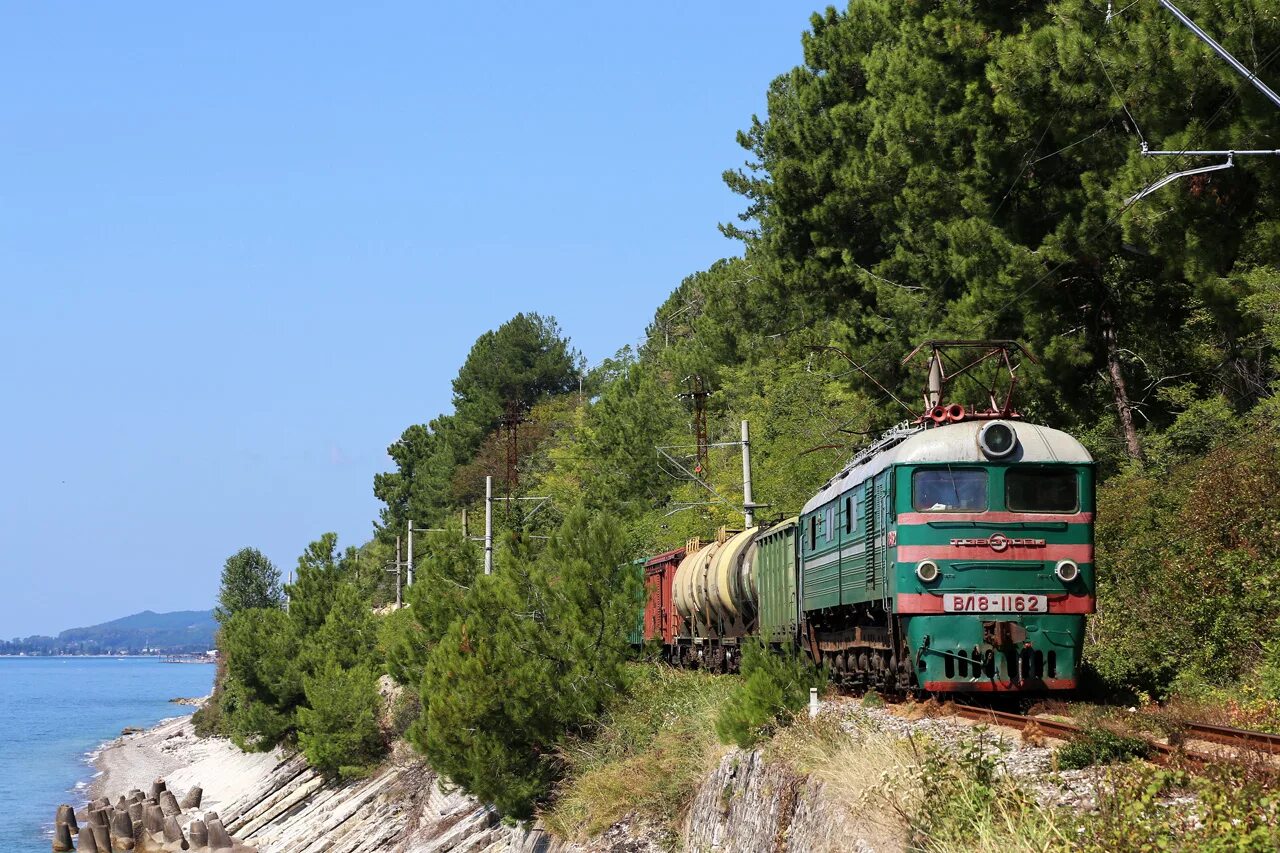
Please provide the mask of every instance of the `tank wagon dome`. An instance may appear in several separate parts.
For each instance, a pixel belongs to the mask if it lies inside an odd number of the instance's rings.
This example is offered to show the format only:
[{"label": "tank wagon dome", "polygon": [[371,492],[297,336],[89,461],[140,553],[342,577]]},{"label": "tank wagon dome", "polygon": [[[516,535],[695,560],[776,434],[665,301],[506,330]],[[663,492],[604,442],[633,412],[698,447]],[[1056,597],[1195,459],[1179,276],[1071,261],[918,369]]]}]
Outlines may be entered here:
[{"label": "tank wagon dome", "polygon": [[[1077,464],[1091,464],[1094,460],[1081,443],[1069,434],[1046,426],[1011,420],[994,421],[985,419],[960,422],[917,431],[895,445],[869,458],[857,460],[825,484],[821,490],[804,505],[803,513],[808,513],[828,503],[856,485],[893,465],[950,463],[963,464],[1049,464],[1054,463]],[[1006,455],[995,460],[985,454],[979,444],[979,434],[986,426],[997,423],[1003,424],[1014,430],[1018,444]]]}]

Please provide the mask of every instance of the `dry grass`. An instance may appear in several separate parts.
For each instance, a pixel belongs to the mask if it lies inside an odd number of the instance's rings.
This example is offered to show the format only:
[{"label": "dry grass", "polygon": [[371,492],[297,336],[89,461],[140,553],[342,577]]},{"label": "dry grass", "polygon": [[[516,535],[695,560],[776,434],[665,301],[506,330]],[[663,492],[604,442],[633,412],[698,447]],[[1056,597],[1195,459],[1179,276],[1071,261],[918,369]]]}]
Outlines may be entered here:
[{"label": "dry grass", "polygon": [[909,744],[878,732],[860,730],[848,731],[833,718],[826,716],[813,720],[803,719],[778,733],[768,747],[769,757],[785,763],[799,774],[807,775],[822,784],[822,796],[844,812],[845,838],[860,837],[876,850],[904,850],[909,836],[909,814],[919,805],[920,791],[914,771],[915,755]]},{"label": "dry grass", "polygon": [[[1067,847],[1058,816],[1038,804],[1015,782],[992,771],[970,755],[939,755],[926,740],[902,740],[880,732],[844,728],[833,718],[820,718],[815,721],[802,721],[779,733],[770,744],[770,757],[787,762],[797,773],[808,774],[824,784],[823,794],[845,808],[852,828],[860,837],[877,839],[876,849],[906,849],[943,853],[979,850],[999,850],[1003,853],[1038,853]],[[913,716],[928,716],[944,710],[935,705],[912,710]]]},{"label": "dry grass", "polygon": [[737,679],[676,670],[661,666],[636,665],[632,689],[609,709],[593,737],[570,742],[561,753],[569,771],[557,790],[552,806],[542,816],[548,827],[560,838],[580,840],[593,836],[632,814],[666,829],[672,840],[699,785],[725,752],[715,735],[715,716]]}]

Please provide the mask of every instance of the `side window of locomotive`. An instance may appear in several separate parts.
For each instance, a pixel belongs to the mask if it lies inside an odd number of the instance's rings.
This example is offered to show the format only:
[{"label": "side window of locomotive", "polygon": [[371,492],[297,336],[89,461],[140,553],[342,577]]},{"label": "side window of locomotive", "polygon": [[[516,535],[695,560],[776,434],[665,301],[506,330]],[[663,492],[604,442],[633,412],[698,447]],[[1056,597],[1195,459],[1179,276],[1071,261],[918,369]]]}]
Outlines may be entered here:
[{"label": "side window of locomotive", "polygon": [[916,470],[913,475],[913,506],[917,512],[982,512],[988,508],[988,480],[986,471],[975,469],[932,468]]},{"label": "side window of locomotive", "polygon": [[836,528],[834,519],[835,513],[835,505],[826,507],[824,515],[824,533],[825,539],[829,542],[834,541],[836,537]]},{"label": "side window of locomotive", "polygon": [[815,514],[809,518],[809,550],[812,551],[816,549],[817,516]]},{"label": "side window of locomotive", "polygon": [[851,533],[853,528],[853,502],[852,497],[846,497],[844,503],[845,522],[844,529],[846,534]]},{"label": "side window of locomotive", "polygon": [[1017,512],[1058,513],[1074,513],[1079,507],[1078,473],[1074,470],[1053,468],[1011,468],[1006,471],[1006,504],[1009,510]]}]

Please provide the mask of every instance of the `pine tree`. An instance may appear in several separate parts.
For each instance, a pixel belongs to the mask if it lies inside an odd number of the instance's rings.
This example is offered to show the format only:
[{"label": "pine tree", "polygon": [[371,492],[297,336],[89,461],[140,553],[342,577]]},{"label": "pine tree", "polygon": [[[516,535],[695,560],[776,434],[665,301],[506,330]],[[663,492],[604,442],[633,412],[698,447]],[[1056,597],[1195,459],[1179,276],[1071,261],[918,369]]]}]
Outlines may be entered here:
[{"label": "pine tree", "polygon": [[377,717],[379,702],[375,671],[367,662],[347,669],[330,658],[320,670],[304,679],[306,704],[297,709],[298,742],[309,763],[321,771],[349,778],[366,774],[382,757],[385,747]]},{"label": "pine tree", "polygon": [[420,691],[425,713],[410,731],[411,739],[436,769],[477,796],[515,817],[527,817],[549,790],[556,771],[554,755],[557,744],[569,732],[580,730],[624,684],[628,633],[641,603],[642,588],[626,557],[624,537],[617,520],[576,509],[567,515],[564,523],[541,556],[508,551],[493,575],[476,577],[462,610],[427,656]]},{"label": "pine tree", "polygon": [[215,616],[220,623],[224,623],[237,612],[257,608],[277,608],[283,605],[283,594],[280,583],[280,572],[261,552],[253,548],[244,548],[227,558],[224,565]]}]

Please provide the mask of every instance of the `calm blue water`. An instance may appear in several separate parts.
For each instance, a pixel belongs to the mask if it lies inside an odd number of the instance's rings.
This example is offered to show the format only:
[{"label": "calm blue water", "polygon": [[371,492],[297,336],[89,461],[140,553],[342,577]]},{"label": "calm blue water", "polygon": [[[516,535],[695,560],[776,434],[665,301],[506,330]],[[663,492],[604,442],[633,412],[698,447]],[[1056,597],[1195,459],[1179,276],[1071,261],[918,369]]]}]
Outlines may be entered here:
[{"label": "calm blue water", "polygon": [[78,806],[86,795],[76,787],[87,782],[95,771],[86,762],[87,754],[128,726],[149,726],[166,718],[192,713],[193,708],[169,703],[170,698],[201,696],[209,693],[215,668],[211,665],[175,665],[148,658],[0,658],[0,850],[4,853],[47,853],[50,843],[48,833],[58,803],[69,802]]}]

